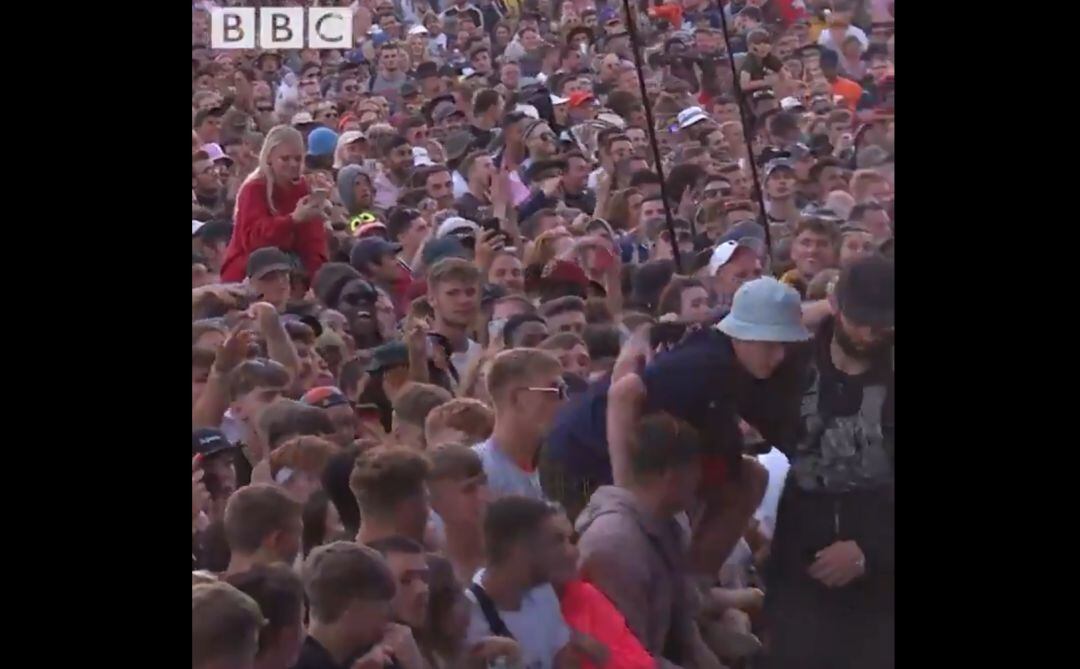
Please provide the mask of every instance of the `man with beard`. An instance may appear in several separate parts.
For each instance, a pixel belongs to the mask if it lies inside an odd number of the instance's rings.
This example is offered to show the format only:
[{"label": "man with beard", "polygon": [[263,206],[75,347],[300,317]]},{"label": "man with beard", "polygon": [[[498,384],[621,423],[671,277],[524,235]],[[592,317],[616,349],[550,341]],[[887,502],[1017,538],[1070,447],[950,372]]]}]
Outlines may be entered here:
[{"label": "man with beard", "polygon": [[[439,210],[451,208],[453,204],[453,189],[452,176],[449,168],[444,165],[434,165],[426,169],[423,178],[423,184],[426,196],[434,199]],[[407,256],[412,257],[408,252]]]},{"label": "man with beard", "polygon": [[374,203],[376,208],[384,211],[388,211],[397,204],[398,200],[404,189],[413,168],[413,159],[412,148],[407,139],[400,135],[395,135],[388,140],[383,153],[382,168],[373,181],[375,192]]},{"label": "man with beard", "polygon": [[877,255],[857,260],[843,270],[829,303],[832,311],[816,332],[812,368],[803,397],[800,436],[794,448],[787,451],[792,466],[781,498],[766,579],[770,586],[765,610],[771,624],[772,668],[845,666],[894,667],[893,619],[894,603],[894,389],[893,352],[895,267],[892,261]]}]

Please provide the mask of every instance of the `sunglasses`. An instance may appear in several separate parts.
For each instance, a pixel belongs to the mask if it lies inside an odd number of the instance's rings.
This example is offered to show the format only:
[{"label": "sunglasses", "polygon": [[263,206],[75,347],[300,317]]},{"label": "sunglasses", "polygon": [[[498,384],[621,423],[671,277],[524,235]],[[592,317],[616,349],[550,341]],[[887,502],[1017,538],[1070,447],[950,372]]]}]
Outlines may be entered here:
[{"label": "sunglasses", "polygon": [[554,387],[527,387],[522,389],[524,390],[549,394],[555,394],[558,400],[565,400],[568,396],[568,388],[565,383],[561,383]]}]

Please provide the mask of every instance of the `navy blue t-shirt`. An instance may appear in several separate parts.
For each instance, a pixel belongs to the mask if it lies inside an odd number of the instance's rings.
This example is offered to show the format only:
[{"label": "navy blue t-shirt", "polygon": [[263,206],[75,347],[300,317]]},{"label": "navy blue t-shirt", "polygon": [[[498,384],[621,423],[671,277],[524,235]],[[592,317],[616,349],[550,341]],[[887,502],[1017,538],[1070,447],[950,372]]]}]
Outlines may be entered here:
[{"label": "navy blue t-shirt", "polygon": [[[644,412],[665,411],[688,422],[702,433],[702,447],[706,453],[737,459],[742,454],[743,442],[737,421],[741,417],[759,430],[768,442],[782,448],[793,441],[797,430],[799,401],[806,370],[808,347],[794,348],[803,355],[789,355],[773,377],[763,381],[753,379],[737,364],[730,338],[712,327],[690,333],[675,349],[659,354],[643,373],[647,394]],[[611,380],[607,377],[592,384],[586,392],[571,400],[561,411],[548,438],[544,453],[545,460],[558,466],[563,476],[574,482],[588,480],[604,485],[613,483],[606,437],[607,394]]]}]

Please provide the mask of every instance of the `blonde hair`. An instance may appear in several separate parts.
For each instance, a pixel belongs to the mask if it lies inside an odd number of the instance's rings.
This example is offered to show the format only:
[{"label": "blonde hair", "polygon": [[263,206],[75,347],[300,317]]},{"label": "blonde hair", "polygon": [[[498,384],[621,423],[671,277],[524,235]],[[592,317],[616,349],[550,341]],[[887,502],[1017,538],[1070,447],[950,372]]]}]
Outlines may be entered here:
[{"label": "blonde hair", "polygon": [[[267,134],[260,151],[257,168],[246,177],[241,185],[241,189],[249,183],[261,177],[265,180],[268,209],[274,216],[279,214],[274,205],[273,198],[274,179],[270,163],[271,153],[280,145],[292,142],[299,146],[302,155],[304,151],[304,142],[302,134],[296,129],[288,125],[279,125],[272,128]],[[238,212],[234,209],[234,221],[238,218]],[[237,208],[239,201],[237,197]]]},{"label": "blonde hair", "polygon": [[527,348],[518,348],[501,352],[495,357],[488,375],[487,384],[489,393],[496,406],[505,401],[505,395],[512,389],[542,374],[562,374],[562,365],[558,358],[546,351]]}]

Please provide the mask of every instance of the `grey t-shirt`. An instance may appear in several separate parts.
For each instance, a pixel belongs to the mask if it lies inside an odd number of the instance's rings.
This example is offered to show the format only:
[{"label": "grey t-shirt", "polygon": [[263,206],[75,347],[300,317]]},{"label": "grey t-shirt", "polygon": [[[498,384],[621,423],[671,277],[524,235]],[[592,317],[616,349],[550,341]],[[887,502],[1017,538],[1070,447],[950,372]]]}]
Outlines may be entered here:
[{"label": "grey t-shirt", "polygon": [[473,450],[480,456],[487,479],[488,486],[493,498],[497,498],[510,495],[519,495],[539,500],[546,500],[540,484],[539,471],[535,469],[531,472],[524,471],[495,445],[493,436],[486,441],[472,446]]}]

